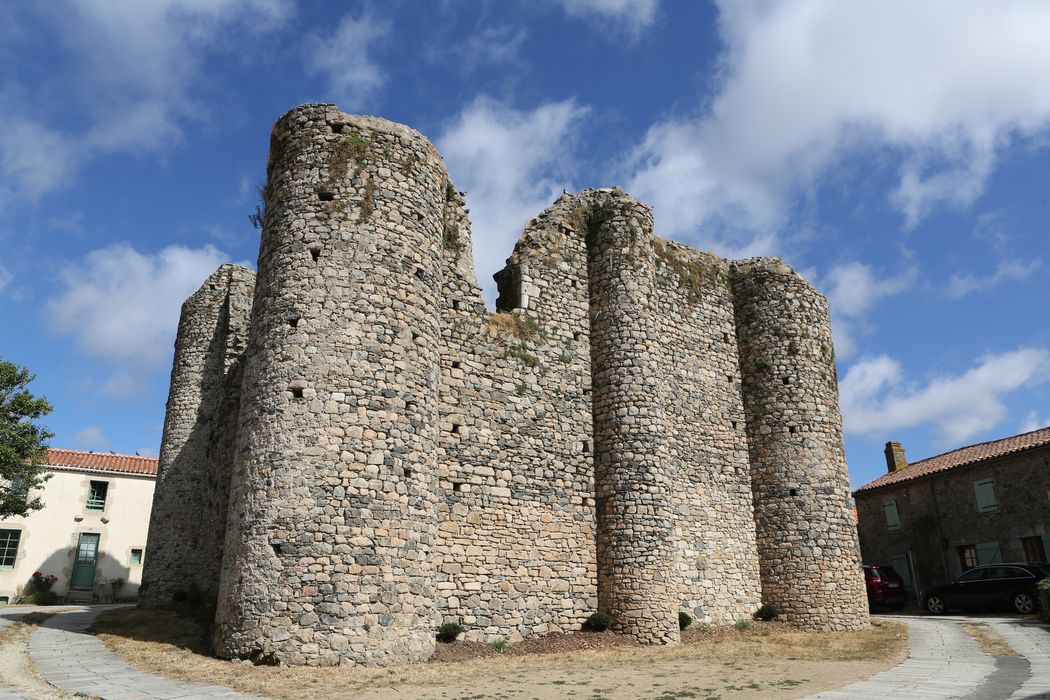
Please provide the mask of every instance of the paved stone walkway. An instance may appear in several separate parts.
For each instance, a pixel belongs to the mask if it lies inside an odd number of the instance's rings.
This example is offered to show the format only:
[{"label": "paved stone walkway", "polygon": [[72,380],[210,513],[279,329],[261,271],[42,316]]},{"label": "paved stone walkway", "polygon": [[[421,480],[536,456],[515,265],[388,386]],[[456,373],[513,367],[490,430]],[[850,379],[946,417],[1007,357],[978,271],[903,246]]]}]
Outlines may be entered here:
[{"label": "paved stone walkway", "polygon": [[[962,698],[969,700],[1050,700],[1050,629],[1038,622],[1011,618],[927,617],[894,616],[890,618],[907,624],[909,628],[909,658],[897,666],[867,679],[838,689],[811,696],[806,700],[860,700],[880,698],[903,698],[927,700]],[[968,622],[990,625],[1020,656],[1014,657],[994,657],[984,653],[977,642],[964,632],[962,624]]]},{"label": "paved stone walkway", "polygon": [[84,633],[96,616],[107,608],[93,607],[54,616],[43,623],[30,640],[29,649],[31,659],[39,674],[52,684],[73,693],[81,693],[100,697],[106,700],[170,700],[178,698],[195,699],[262,700],[256,696],[245,695],[223,687],[170,680],[134,668],[109,649],[95,635]]}]

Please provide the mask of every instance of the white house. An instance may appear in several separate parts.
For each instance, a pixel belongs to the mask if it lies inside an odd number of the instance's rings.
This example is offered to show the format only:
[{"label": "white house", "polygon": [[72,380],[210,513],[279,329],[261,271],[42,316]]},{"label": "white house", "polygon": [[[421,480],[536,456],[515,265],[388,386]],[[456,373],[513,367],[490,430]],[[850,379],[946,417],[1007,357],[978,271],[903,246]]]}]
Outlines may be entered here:
[{"label": "white house", "polygon": [[113,579],[123,579],[126,583],[117,589],[116,598],[134,598],[141,580],[142,563],[148,554],[145,548],[157,471],[157,459],[130,455],[49,449],[48,465],[54,475],[42,487],[43,508],[25,517],[14,517],[0,520],[0,603],[11,602],[35,571],[59,577],[52,590],[70,602],[108,601],[114,597]]}]

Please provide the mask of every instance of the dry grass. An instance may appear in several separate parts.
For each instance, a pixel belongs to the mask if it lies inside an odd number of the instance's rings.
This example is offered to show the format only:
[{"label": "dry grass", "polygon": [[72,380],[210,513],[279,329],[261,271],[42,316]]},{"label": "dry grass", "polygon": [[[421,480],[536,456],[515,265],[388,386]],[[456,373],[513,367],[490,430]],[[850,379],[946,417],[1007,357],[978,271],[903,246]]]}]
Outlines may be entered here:
[{"label": "dry grass", "polygon": [[[844,684],[887,668],[903,658],[907,629],[899,623],[877,621],[870,630],[848,633],[814,634],[794,631],[784,625],[757,624],[751,633],[690,634],[691,642],[671,648],[624,647],[526,656],[504,655],[461,662],[417,664],[389,669],[359,668],[257,667],[245,662],[229,662],[202,655],[201,629],[193,620],[172,613],[121,609],[100,614],[93,629],[105,643],[134,665],[157,674],[180,680],[212,683],[275,698],[300,698],[313,691],[329,700],[357,698],[490,698],[556,698],[574,694],[596,699],[655,697],[712,697],[731,690],[734,699],[794,697]],[[570,694],[565,686],[583,686]],[[695,693],[663,696],[664,692]]]},{"label": "dry grass", "polygon": [[966,633],[973,638],[980,644],[982,651],[993,656],[1017,656],[1017,652],[997,633],[992,630],[987,624],[964,624],[963,628]]}]

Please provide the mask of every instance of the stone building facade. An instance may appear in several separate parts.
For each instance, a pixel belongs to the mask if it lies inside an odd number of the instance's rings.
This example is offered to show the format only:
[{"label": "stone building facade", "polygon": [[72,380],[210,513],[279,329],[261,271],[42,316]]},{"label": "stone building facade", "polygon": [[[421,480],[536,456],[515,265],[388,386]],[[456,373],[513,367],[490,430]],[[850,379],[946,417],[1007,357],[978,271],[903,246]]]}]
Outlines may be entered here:
[{"label": "stone building facade", "polygon": [[[219,655],[308,665],[393,664],[428,658],[441,621],[458,621],[473,639],[524,637],[577,629],[595,609],[612,613],[617,630],[647,643],[676,643],[680,610],[715,624],[746,618],[766,599],[807,630],[866,627],[867,610],[849,501],[826,300],[788,267],[774,258],[732,262],[653,236],[651,210],[616,188],[567,194],[527,224],[498,280],[497,310],[487,312],[473,270],[468,214],[437,150],[415,130],[380,119],[343,114],[332,105],[308,104],[277,121],[272,135],[258,273],[224,266],[184,308],[172,378],[150,547],[167,553],[148,562],[142,604],[157,607],[189,586],[218,601],[213,640]],[[179,546],[186,528],[222,544],[221,551]]]},{"label": "stone building facade", "polygon": [[1046,485],[1050,462],[1050,427],[963,448],[908,464],[904,448],[894,441],[886,445],[887,473],[855,491],[861,549],[865,563],[891,565],[901,574],[912,597],[923,587],[951,579],[975,565],[1003,562],[1046,561],[1050,553],[1050,491]]}]

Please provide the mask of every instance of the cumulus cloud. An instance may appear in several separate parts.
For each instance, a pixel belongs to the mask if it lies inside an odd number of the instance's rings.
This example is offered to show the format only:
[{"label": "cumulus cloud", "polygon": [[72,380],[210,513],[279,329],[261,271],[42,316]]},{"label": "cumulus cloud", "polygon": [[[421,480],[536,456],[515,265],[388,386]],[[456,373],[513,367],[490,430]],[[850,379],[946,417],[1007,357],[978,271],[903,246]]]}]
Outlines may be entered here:
[{"label": "cumulus cloud", "polygon": [[957,274],[953,275],[946,290],[946,295],[952,299],[960,299],[970,294],[991,289],[1006,281],[1023,281],[1041,267],[1041,261],[1037,259],[1029,261],[1018,259],[1001,261],[992,275],[981,276]]},{"label": "cumulus cloud", "polygon": [[913,227],[934,206],[965,207],[981,193],[1001,149],[1020,138],[1046,134],[1050,121],[1050,41],[1050,5],[1040,2],[977,2],[878,0],[844,3],[824,0],[722,2],[720,6],[720,32],[726,46],[719,65],[720,90],[695,116],[668,118],[652,126],[627,162],[631,191],[653,203],[660,228],[717,244],[727,237],[721,227],[767,233],[786,223],[794,198],[821,183],[827,172],[850,156],[878,146],[899,169],[899,184],[887,195]]},{"label": "cumulus cloud", "polygon": [[636,36],[651,25],[655,19],[659,0],[559,0],[564,11],[570,16],[587,19],[594,18],[620,26]]},{"label": "cumulus cloud", "polygon": [[[180,140],[184,122],[197,118],[207,109],[196,98],[205,56],[210,52],[249,44],[252,37],[280,26],[292,12],[289,0],[161,0],[60,0],[48,3],[19,3],[4,20],[43,28],[21,42],[50,53],[59,67],[40,81],[22,84],[9,80],[0,92],[0,117],[6,125],[0,137],[0,190],[32,198],[65,186],[85,162],[104,153],[120,152],[138,155],[162,153]],[[8,61],[18,72],[18,60],[32,60],[33,51],[13,52]],[[35,76],[37,66],[25,72]]]},{"label": "cumulus cloud", "polygon": [[982,357],[974,367],[958,375],[935,377],[922,387],[906,381],[899,361],[885,355],[865,359],[853,364],[839,384],[844,431],[885,439],[891,437],[891,431],[925,425],[936,425],[942,447],[961,444],[981,432],[999,425],[1008,415],[1002,398],[1011,392],[1047,381],[1050,377],[1050,351],[1042,348],[1021,348],[1016,350]]},{"label": "cumulus cloud", "polygon": [[14,276],[7,267],[0,263],[0,292],[1,294],[14,278]]},{"label": "cumulus cloud", "polygon": [[471,214],[475,261],[481,282],[491,300],[493,287],[491,276],[502,267],[525,223],[552,203],[570,183],[570,157],[581,120],[588,111],[571,100],[548,103],[531,110],[518,110],[490,98],[482,97],[474,101],[444,128],[436,142],[447,163],[456,186],[467,191],[467,201]]},{"label": "cumulus cloud", "polygon": [[47,315],[54,332],[72,337],[80,350],[91,357],[100,359],[115,366],[114,372],[101,386],[105,393],[118,396],[139,394],[143,376],[148,372],[165,366],[169,360],[182,302],[221,264],[228,261],[228,256],[210,245],[195,249],[181,246],[170,246],[155,254],[140,253],[128,244],[116,244],[90,253],[82,260],[65,268],[60,277],[65,289],[46,304]]},{"label": "cumulus cloud", "polygon": [[106,438],[100,428],[94,426],[90,426],[75,434],[72,440],[72,445],[76,448],[84,450],[106,450],[110,449],[111,445],[110,441]]},{"label": "cumulus cloud", "polygon": [[341,20],[331,35],[313,37],[307,57],[307,65],[310,70],[324,76],[327,81],[332,100],[339,103],[341,107],[352,111],[359,110],[361,106],[371,104],[386,81],[386,75],[370,55],[370,50],[374,44],[383,40],[390,34],[391,26],[388,22],[376,20],[366,13],[356,20],[348,13]]},{"label": "cumulus cloud", "polygon": [[820,283],[827,295],[832,314],[836,353],[839,358],[849,357],[857,350],[857,335],[867,331],[866,316],[879,301],[911,289],[918,278],[918,267],[911,264],[897,273],[878,273],[869,265],[854,261],[834,266]]}]

